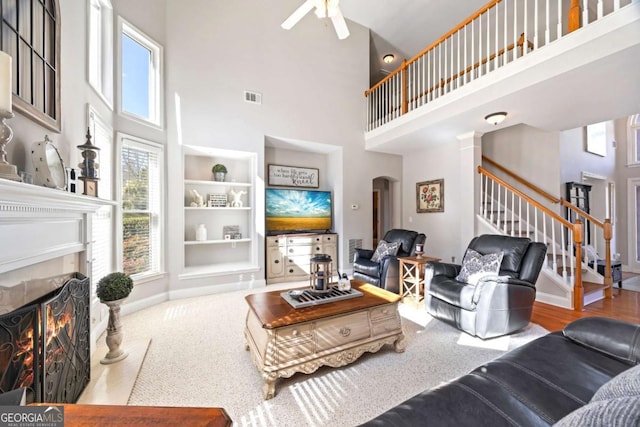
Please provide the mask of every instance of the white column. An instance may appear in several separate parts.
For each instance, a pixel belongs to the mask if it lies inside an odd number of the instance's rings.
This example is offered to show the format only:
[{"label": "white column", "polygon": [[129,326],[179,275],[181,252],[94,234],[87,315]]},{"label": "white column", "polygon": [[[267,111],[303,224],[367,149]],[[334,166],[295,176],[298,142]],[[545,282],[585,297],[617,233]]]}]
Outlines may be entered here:
[{"label": "white column", "polygon": [[469,133],[458,135],[460,159],[460,184],[459,188],[460,206],[460,248],[466,248],[469,242],[476,234],[476,216],[479,212],[480,200],[480,190],[481,176],[477,171],[477,167],[481,165],[481,138],[483,134],[479,132],[469,132]]}]

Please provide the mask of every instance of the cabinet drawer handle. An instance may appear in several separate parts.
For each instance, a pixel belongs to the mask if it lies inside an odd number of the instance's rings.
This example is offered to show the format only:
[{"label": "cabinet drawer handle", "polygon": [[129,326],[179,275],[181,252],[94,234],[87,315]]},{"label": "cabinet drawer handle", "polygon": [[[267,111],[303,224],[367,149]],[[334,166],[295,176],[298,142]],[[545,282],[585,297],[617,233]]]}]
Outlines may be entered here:
[{"label": "cabinet drawer handle", "polygon": [[275,261],[274,259],[274,263],[277,264],[280,262],[277,258]]},{"label": "cabinet drawer handle", "polygon": [[320,251],[320,247],[316,247],[316,251]]},{"label": "cabinet drawer handle", "polygon": [[291,253],[295,252],[294,251],[293,248],[289,249],[290,254]]},{"label": "cabinet drawer handle", "polygon": [[290,269],[289,272],[292,273],[295,271],[292,269]]},{"label": "cabinet drawer handle", "polygon": [[347,327],[343,327],[345,328],[341,328],[339,332],[343,337],[348,337],[351,333],[351,329]]}]

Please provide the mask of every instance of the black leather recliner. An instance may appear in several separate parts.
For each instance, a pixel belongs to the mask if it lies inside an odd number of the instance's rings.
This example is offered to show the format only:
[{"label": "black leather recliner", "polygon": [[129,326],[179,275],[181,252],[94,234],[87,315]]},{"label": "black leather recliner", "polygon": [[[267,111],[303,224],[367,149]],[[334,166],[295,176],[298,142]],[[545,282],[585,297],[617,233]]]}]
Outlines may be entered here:
[{"label": "black leather recliner", "polygon": [[444,321],[472,335],[484,339],[509,334],[529,325],[536,293],[535,284],[545,259],[546,247],[543,243],[533,242],[528,238],[499,235],[483,235],[473,238],[468,247],[483,255],[503,252],[503,256],[498,279],[482,281],[474,285],[455,280],[461,269],[461,265],[437,262],[433,263],[433,278],[425,283],[425,306],[428,313],[434,317]]},{"label": "black leather recliner", "polygon": [[379,262],[373,262],[371,259],[375,251],[368,249],[356,248],[354,257],[353,278],[372,284],[394,293],[399,293],[399,267],[398,257],[409,256],[415,256],[415,245],[420,244],[424,245],[426,238],[425,234],[419,233],[415,231],[400,229],[392,229],[387,232],[382,239],[388,242],[401,242],[401,245],[396,256],[389,256],[385,257]]}]

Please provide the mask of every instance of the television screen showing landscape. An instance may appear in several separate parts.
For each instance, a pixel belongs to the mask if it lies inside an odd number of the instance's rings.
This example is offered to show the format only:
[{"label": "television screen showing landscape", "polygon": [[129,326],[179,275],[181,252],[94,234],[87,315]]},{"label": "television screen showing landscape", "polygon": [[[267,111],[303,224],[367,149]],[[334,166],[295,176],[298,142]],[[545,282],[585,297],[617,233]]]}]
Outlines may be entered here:
[{"label": "television screen showing landscape", "polygon": [[330,230],[332,214],[331,209],[331,193],[327,191],[295,190],[290,189],[266,189],[266,227],[267,231],[325,230]]}]

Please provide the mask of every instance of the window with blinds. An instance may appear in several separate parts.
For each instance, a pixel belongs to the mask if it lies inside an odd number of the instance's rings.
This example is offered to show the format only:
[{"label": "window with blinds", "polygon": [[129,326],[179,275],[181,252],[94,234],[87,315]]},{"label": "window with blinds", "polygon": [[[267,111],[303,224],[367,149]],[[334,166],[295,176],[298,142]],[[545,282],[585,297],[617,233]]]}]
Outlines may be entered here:
[{"label": "window with blinds", "polygon": [[[114,213],[114,206],[106,205],[98,209],[92,216],[91,277],[94,285],[103,277],[115,270],[114,243],[115,234]],[[89,131],[92,136],[92,142],[101,149],[100,166],[100,174],[101,178],[100,187],[100,197],[112,200],[113,196],[112,186],[113,178],[113,130],[100,117],[91,105],[88,105],[87,114]],[[92,286],[92,293],[95,297],[96,286]]]},{"label": "window with blinds", "polygon": [[160,273],[161,267],[162,240],[161,231],[162,157],[162,147],[154,143],[123,135],[121,149],[121,189],[122,225],[122,263],[124,273],[134,276]]}]

